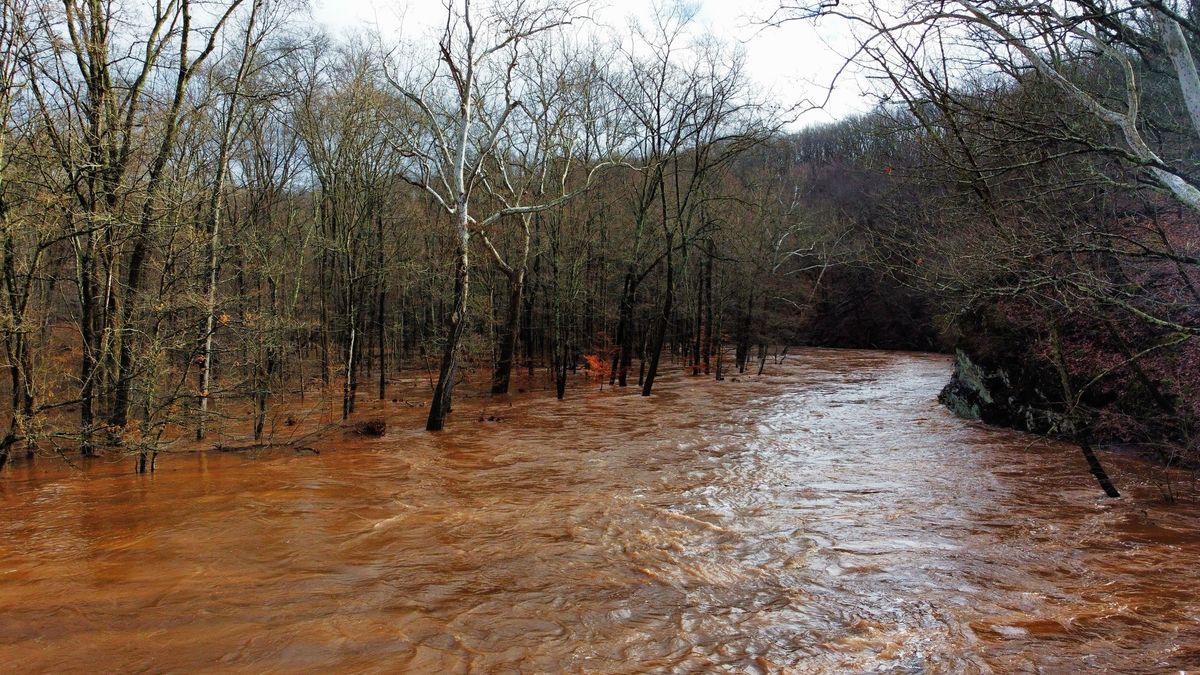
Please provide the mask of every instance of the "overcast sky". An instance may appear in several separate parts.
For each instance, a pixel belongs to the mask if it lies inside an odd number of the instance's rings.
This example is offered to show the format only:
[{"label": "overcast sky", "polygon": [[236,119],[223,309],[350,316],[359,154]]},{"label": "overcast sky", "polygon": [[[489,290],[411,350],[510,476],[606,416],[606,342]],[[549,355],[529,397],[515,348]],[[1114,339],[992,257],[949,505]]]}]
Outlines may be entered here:
[{"label": "overcast sky", "polygon": [[[824,100],[828,86],[848,49],[847,39],[831,24],[816,26],[807,23],[791,22],[779,28],[764,28],[754,22],[770,14],[771,0],[700,0],[692,4],[699,7],[698,22],[719,36],[742,43],[746,51],[749,73],[763,90],[787,106],[807,99]],[[441,0],[314,0],[314,18],[336,33],[377,25],[384,34],[401,34],[410,39],[430,31],[444,16]],[[829,121],[869,107],[870,101],[862,96],[862,85],[849,76],[841,80],[825,110],[808,113],[799,120],[799,126]],[[624,32],[630,17],[647,17],[648,0],[601,0],[591,12],[596,20]]]}]

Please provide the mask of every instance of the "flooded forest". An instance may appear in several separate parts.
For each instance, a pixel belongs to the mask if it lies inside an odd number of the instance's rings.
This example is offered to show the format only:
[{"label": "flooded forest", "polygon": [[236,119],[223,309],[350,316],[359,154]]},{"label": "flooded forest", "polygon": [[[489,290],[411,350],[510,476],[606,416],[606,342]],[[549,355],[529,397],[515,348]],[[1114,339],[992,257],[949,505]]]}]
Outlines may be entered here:
[{"label": "flooded forest", "polygon": [[[1200,670],[1200,132],[1200,5],[1188,0],[937,0],[745,3],[741,40],[713,25],[714,2],[617,5],[581,0],[452,0],[394,5],[401,24],[332,31],[300,0],[1,0],[0,46],[0,661],[15,672],[347,672],[1152,673]],[[837,68],[782,86],[764,86],[749,47],[762,34],[809,35],[772,59],[798,63],[834,52]],[[831,96],[851,89],[861,100],[853,111],[831,115]]]}]

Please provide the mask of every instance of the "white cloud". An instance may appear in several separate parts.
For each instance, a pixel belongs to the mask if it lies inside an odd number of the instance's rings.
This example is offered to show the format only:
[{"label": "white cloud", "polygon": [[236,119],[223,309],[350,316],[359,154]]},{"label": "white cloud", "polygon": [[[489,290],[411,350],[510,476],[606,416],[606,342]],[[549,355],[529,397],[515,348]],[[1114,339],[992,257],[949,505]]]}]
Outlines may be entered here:
[{"label": "white cloud", "polygon": [[[766,27],[755,21],[771,14],[771,0],[702,0],[697,3],[699,24],[721,38],[740,42],[746,51],[748,71],[762,89],[783,105],[795,105],[805,101],[824,101],[830,84],[851,47],[848,35],[844,31],[832,29],[830,23],[791,22],[779,27]],[[396,42],[411,41],[436,30],[445,15],[441,0],[314,0],[313,17],[334,33],[377,27],[387,39],[391,35]],[[864,84],[850,73],[839,79],[825,110],[809,112],[799,120],[798,126],[829,121],[869,108],[871,101],[862,95]],[[644,23],[650,15],[646,0],[610,0],[597,3],[592,12],[596,21],[623,30],[630,17],[639,17]]]}]

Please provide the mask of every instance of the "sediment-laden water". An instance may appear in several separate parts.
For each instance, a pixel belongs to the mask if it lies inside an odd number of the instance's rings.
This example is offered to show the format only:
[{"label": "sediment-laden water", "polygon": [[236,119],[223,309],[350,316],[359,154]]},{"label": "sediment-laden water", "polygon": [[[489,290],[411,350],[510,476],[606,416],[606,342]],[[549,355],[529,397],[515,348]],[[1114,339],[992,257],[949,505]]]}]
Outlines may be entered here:
[{"label": "sediment-laden water", "polygon": [[629,391],[576,387],[562,403],[539,391],[508,400],[463,399],[444,434],[420,432],[423,411],[395,404],[387,436],[309,452],[256,457],[209,453],[166,456],[153,476],[135,476],[129,460],[70,470],[50,458],[0,473],[0,663],[23,672],[107,671],[312,672],[614,672],[731,670],[738,672],[1073,672],[1090,668],[1149,673],[1200,667],[1200,508],[1158,504],[1145,467],[1121,457],[1104,456],[1124,498],[1105,500],[1076,448],[954,419],[933,400],[950,373],[946,357],[811,349],[793,355],[761,376],[720,383],[673,373],[662,379],[650,401]]}]

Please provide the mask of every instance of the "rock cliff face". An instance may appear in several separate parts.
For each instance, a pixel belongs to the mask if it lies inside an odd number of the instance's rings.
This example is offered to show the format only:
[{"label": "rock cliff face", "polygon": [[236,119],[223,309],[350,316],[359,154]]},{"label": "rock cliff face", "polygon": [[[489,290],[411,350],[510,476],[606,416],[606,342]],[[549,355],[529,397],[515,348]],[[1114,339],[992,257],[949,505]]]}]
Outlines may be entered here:
[{"label": "rock cliff face", "polygon": [[956,352],[955,370],[949,382],[939,394],[938,400],[959,417],[1044,434],[1056,434],[1064,431],[1062,415],[1051,411],[1053,405],[1044,392],[1039,374],[1031,372],[1009,372],[1007,368],[978,363],[961,349]]},{"label": "rock cliff face", "polygon": [[956,350],[955,368],[950,380],[939,394],[938,399],[940,403],[948,408],[957,416],[965,419],[982,420],[983,410],[993,405],[994,400],[982,369],[971,361],[965,353]]}]

